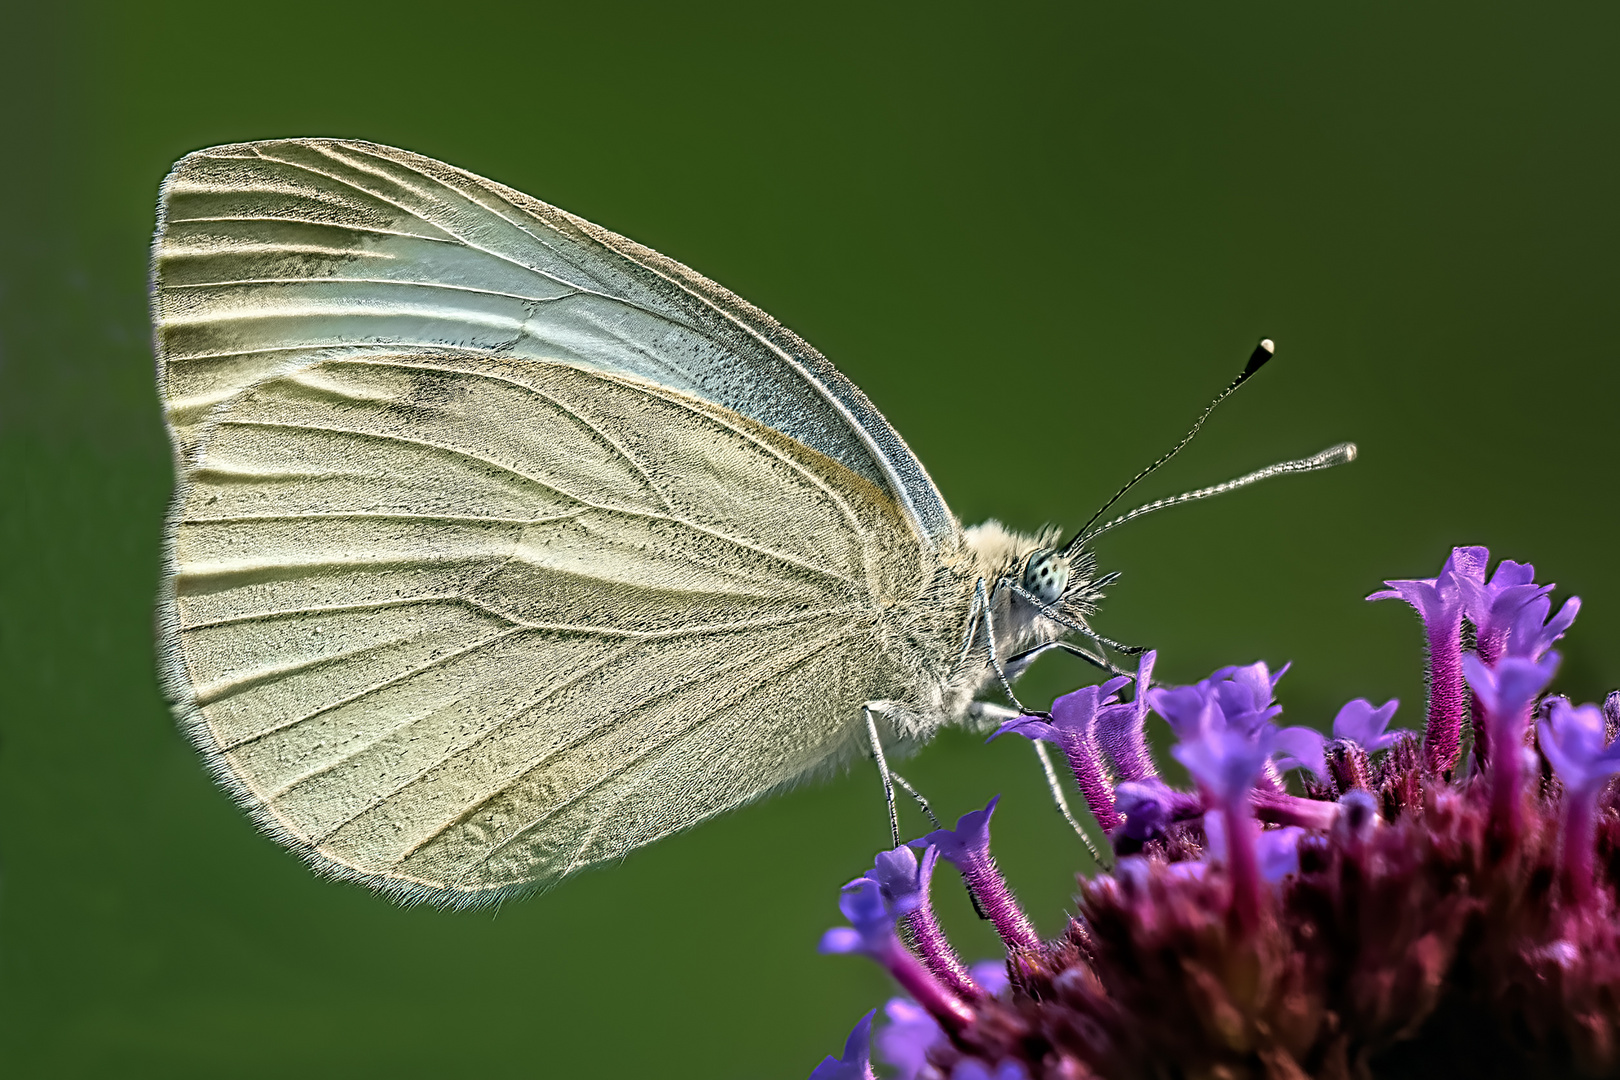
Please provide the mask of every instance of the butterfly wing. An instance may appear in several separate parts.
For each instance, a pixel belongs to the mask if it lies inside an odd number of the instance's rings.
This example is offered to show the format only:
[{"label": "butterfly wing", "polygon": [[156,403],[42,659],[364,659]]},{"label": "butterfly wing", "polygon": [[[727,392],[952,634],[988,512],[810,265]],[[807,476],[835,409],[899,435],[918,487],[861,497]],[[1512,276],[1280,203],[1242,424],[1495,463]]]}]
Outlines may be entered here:
[{"label": "butterfly wing", "polygon": [[268,829],[323,870],[411,898],[475,904],[616,856],[856,753],[860,702],[909,692],[882,610],[924,590],[931,566],[890,490],[752,419],[653,383],[523,358],[421,351],[324,359],[250,384],[208,413],[181,479],[171,525],[170,588],[161,608],[164,676],[179,713],[216,772]]},{"label": "butterfly wing", "polygon": [[920,463],[862,393],[801,339],[725,289],[644,247],[501,185],[406,151],[355,141],[296,139],[215,147],[184,158],[165,183],[154,255],[159,376],[178,447],[188,452],[208,411],[258,381],[331,356],[454,349],[563,362],[641,378],[727,408],[776,429],[889,490],[925,544],[955,536],[956,525]]}]

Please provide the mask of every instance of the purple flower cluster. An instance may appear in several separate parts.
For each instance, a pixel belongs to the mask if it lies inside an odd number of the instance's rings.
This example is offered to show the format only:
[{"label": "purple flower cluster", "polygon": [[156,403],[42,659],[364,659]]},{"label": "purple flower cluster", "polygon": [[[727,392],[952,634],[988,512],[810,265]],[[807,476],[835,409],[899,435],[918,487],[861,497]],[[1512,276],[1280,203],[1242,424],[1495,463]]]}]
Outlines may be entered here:
[{"label": "purple flower cluster", "polygon": [[[1533,567],[1504,560],[1488,579],[1485,548],[1455,548],[1436,579],[1392,581],[1368,599],[1403,598],[1424,618],[1431,688],[1423,734],[1388,728],[1399,703],[1351,700],[1331,722],[1332,735],[1278,724],[1277,673],[1262,663],[1221,669],[1192,686],[1152,686],[1153,652],[1143,655],[1138,671],[1058,698],[1049,718],[1017,717],[995,732],[1051,742],[1063,751],[1085,804],[1120,856],[1112,873],[1079,882],[1078,912],[1055,940],[1040,938],[991,857],[989,826],[997,801],[876,860],[872,871],[846,885],[840,905],[850,925],[826,933],[823,952],[864,952],[888,969],[907,996],[889,1001],[877,1053],[904,1080],[1168,1076],[1289,1077],[1613,1075],[1620,1071],[1620,790],[1620,691],[1598,708],[1546,694],[1560,659],[1551,649],[1579,612],[1577,597],[1553,613],[1549,586],[1535,584]],[[937,859],[949,861],[1008,949],[1003,973],[964,966],[934,915],[928,892]],[[1169,726],[1194,790],[1178,790],[1160,777],[1144,733],[1150,711]],[[876,1077],[868,1057],[869,1013],[839,1059],[827,1058],[814,1077]]]}]

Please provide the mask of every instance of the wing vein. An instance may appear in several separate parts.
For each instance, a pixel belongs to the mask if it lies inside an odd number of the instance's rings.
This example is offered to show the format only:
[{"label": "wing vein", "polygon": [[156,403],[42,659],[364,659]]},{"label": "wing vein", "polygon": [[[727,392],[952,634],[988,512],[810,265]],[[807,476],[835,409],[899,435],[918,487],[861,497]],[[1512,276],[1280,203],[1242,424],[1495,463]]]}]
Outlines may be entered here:
[{"label": "wing vein", "polygon": [[[617,767],[493,845],[478,859],[474,860],[458,881],[464,880],[474,866],[485,864],[498,853],[558,813],[614,780],[641,761],[669,745],[665,743],[623,760]],[[692,733],[710,724],[728,707],[735,704],[735,694],[731,699],[716,699],[700,719],[686,728],[679,737],[688,739]],[[802,667],[849,635],[849,630],[843,634],[834,636],[796,660],[783,671],[784,675]],[[563,873],[562,877],[579,865],[578,860],[583,854],[582,847],[574,856],[574,861]],[[525,773],[544,764],[543,759]]]}]

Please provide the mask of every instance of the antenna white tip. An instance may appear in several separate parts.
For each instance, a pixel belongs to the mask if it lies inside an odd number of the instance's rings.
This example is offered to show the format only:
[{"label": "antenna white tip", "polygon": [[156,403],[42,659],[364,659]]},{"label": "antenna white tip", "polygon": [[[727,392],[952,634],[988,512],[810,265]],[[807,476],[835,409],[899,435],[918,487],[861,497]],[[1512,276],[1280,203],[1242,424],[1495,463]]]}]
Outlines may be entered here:
[{"label": "antenna white tip", "polygon": [[1267,338],[1261,340],[1259,344],[1266,352],[1274,354],[1275,352],[1275,342],[1271,339]]}]

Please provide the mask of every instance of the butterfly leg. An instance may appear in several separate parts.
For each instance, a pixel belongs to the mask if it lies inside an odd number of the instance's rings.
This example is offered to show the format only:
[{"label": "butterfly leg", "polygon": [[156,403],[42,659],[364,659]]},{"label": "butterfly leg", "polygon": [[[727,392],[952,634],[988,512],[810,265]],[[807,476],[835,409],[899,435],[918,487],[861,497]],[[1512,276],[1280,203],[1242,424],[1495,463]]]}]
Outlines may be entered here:
[{"label": "butterfly leg", "polygon": [[[1090,836],[1081,825],[1071,808],[1061,782],[1060,775],[1051,758],[1048,745],[1040,740],[1031,740],[1051,794],[1059,811],[1097,863],[1106,868],[1111,867],[1111,860],[1097,848]],[[987,726],[1016,718],[1020,713],[995,703],[975,701],[967,708],[967,716]]]},{"label": "butterfly leg", "polygon": [[1010,677],[1017,677],[1041,654],[1054,649],[1059,649],[1081,658],[1090,664],[1113,675],[1128,675],[1132,674],[1111,663],[1104,657],[1068,642],[1058,641],[1041,644],[1012,657],[1005,664]]},{"label": "butterfly leg", "polygon": [[1000,660],[995,642],[994,621],[989,597],[986,591],[985,580],[980,578],[975,585],[975,606],[981,614],[980,623],[988,650],[988,661],[1002,688],[1008,697],[1021,714],[1037,716],[1050,719],[1048,714],[1027,709],[1022,703],[1013,689],[1009,678]]},{"label": "butterfly leg", "polygon": [[1060,812],[1076,834],[1095,862],[1105,870],[1112,870],[1113,860],[1101,851],[1078,821],[1070,807],[1061,783],[1060,776],[1053,763],[1048,746],[1044,741],[1031,740],[1043,770],[1049,789]]},{"label": "butterfly leg", "polygon": [[908,781],[899,774],[891,770],[890,775],[895,784],[910,795],[917,803],[924,814],[936,829],[943,827],[933,812],[929,803]]},{"label": "butterfly leg", "polygon": [[882,749],[881,742],[875,719],[874,712],[886,711],[881,702],[867,702],[862,708],[872,751],[879,773],[884,792],[893,848],[900,847],[900,835],[894,791],[893,775],[890,771]]}]

